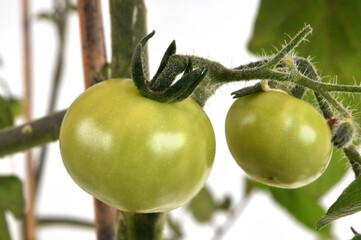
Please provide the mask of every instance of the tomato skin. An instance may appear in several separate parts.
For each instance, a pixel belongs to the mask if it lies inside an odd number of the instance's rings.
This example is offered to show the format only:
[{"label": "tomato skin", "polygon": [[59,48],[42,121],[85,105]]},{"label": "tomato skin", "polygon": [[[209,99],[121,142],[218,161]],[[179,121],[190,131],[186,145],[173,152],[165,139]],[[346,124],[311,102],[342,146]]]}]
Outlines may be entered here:
[{"label": "tomato skin", "polygon": [[162,103],[140,96],[131,79],[111,79],[95,85],[88,89],[75,100],[65,115],[60,132],[60,148],[63,162],[69,174],[80,187],[95,197],[111,206],[124,211],[145,213],[156,212],[165,212],[182,206],[194,197],[204,185],[213,164],[215,153],[215,138],[212,126],[207,116],[199,105],[190,98],[178,103]]},{"label": "tomato skin", "polygon": [[225,130],[227,143],[230,151],[233,157],[241,168],[251,177],[256,180],[267,185],[283,188],[296,188],[304,186],[310,183],[319,177],[325,170],[331,158],[333,146],[331,142],[331,130],[322,116],[313,106],[302,100],[293,97],[285,93],[273,91],[254,93],[253,94],[237,99],[230,108],[226,118]]}]

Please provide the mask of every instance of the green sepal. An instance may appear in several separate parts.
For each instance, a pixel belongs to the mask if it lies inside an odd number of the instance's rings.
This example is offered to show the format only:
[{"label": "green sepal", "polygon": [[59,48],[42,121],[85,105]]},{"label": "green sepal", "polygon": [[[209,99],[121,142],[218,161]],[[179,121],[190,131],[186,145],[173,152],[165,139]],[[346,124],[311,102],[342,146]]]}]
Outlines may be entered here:
[{"label": "green sepal", "polygon": [[[144,64],[143,53],[143,49],[148,40],[156,33],[153,31],[141,40],[135,49],[132,61],[132,77],[135,85],[141,95],[154,100],[165,103],[181,101],[190,96],[194,90],[204,78],[207,72],[206,68],[202,67],[192,71],[189,71],[193,68],[189,58],[185,60],[178,56],[172,57],[176,51],[175,42],[172,42],[168,48],[163,58],[155,78],[153,78],[152,82],[149,82],[145,76],[143,62]],[[180,79],[174,83],[176,76],[183,72],[184,74]],[[171,71],[164,73],[165,66],[170,66]]]},{"label": "green sepal", "polygon": [[[160,82],[156,81],[158,77],[162,72],[165,68],[171,56],[175,54],[176,52],[176,44],[175,40],[173,40],[167,49],[162,59],[159,67],[156,73],[151,81],[151,84],[153,88],[158,89],[157,84]],[[171,84],[170,82],[168,86]]]}]

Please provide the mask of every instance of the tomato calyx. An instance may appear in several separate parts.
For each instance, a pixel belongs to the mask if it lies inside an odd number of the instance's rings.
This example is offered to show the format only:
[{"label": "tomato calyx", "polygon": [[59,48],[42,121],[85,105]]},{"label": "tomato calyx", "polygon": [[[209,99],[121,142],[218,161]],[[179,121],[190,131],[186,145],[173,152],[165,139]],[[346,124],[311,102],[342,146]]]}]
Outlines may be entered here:
[{"label": "tomato calyx", "polygon": [[287,90],[287,87],[280,83],[275,81],[269,80],[268,80],[266,85],[265,87],[265,82],[261,81],[252,86],[246,87],[243,88],[233,92],[231,94],[235,99],[238,98],[242,97],[261,91],[276,91],[283,92],[287,94],[289,94]]},{"label": "tomato calyx", "polygon": [[337,119],[333,126],[332,131],[333,135],[331,140],[336,147],[341,148],[347,147],[352,144],[352,140],[353,140],[355,134],[355,130],[353,122],[351,117],[347,117],[349,118],[345,118]]},{"label": "tomato calyx", "polygon": [[[161,102],[176,102],[181,101],[189,97],[205,76],[207,72],[206,67],[201,67],[194,70],[190,57],[185,60],[175,55],[176,49],[175,41],[172,42],[166,51],[162,59],[158,70],[152,80],[149,81],[145,76],[144,71],[144,62],[143,58],[144,54],[144,47],[147,42],[155,33],[155,31],[153,31],[141,40],[136,47],[132,61],[132,78],[134,83],[141,95],[148,98]],[[164,72],[166,66],[171,66],[171,72]],[[184,74],[179,80],[174,83],[177,76],[182,73]]]}]

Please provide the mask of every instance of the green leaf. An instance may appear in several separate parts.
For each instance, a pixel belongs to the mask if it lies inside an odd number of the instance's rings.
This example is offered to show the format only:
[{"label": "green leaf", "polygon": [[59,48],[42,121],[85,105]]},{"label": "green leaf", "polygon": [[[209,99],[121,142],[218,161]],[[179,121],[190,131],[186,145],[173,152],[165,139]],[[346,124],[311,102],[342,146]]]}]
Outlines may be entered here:
[{"label": "green leaf", "polygon": [[24,214],[24,199],[22,187],[22,183],[18,177],[12,176],[0,176],[0,239],[5,240],[11,240],[5,217],[5,212],[8,211],[12,212],[15,217],[18,218],[22,217]]},{"label": "green leaf", "polygon": [[316,201],[330,190],[336,183],[340,181],[347,171],[349,166],[348,161],[344,156],[342,151],[336,148],[334,148],[332,157],[329,165],[324,173],[314,182],[302,188],[301,189],[314,198]]},{"label": "green leaf", "polygon": [[49,20],[53,21],[53,14],[49,12],[41,12],[39,13],[38,13],[36,17],[37,17],[38,20]]},{"label": "green leaf", "polygon": [[24,214],[24,200],[21,180],[18,177],[14,176],[0,176],[0,209],[4,210],[4,211],[8,210],[13,213],[16,218],[21,218]]},{"label": "green leaf", "polygon": [[361,240],[361,235],[357,235],[353,237],[352,240]]},{"label": "green leaf", "polygon": [[68,3],[68,7],[67,5],[68,10],[76,12],[78,9],[77,10],[77,5],[72,3]]},{"label": "green leaf", "polygon": [[11,237],[9,232],[7,223],[6,221],[5,212],[0,210],[0,239],[5,240],[11,240]]},{"label": "green leaf", "polygon": [[0,96],[0,129],[2,129],[6,127],[12,126],[13,124],[13,117],[10,106],[9,102],[7,100]]},{"label": "green leaf", "polygon": [[172,216],[168,212],[167,219],[167,223],[172,234],[169,238],[166,239],[176,240],[181,239],[183,235],[181,226],[178,221],[175,221]]},{"label": "green leaf", "polygon": [[10,103],[10,108],[13,118],[15,118],[20,117],[23,113],[23,108],[22,101],[19,99],[15,98],[11,97],[13,98],[8,99],[9,105]]},{"label": "green leaf", "polygon": [[328,210],[325,216],[317,222],[317,230],[337,219],[346,216],[353,214],[361,210],[361,177],[359,177],[349,185],[343,192],[332,206]]},{"label": "green leaf", "polygon": [[207,187],[204,187],[192,200],[188,207],[194,218],[198,221],[202,223],[207,222],[210,220],[213,214],[217,209],[217,205]]},{"label": "green leaf", "polygon": [[230,196],[225,196],[222,202],[218,203],[216,208],[219,210],[221,210],[225,211],[229,210],[232,202],[232,200]]},{"label": "green leaf", "polygon": [[[321,216],[326,212],[315,199],[310,195],[306,193],[304,189],[300,188],[301,189],[288,189],[270,188],[270,191],[274,199],[292,214],[298,221],[302,223],[311,230],[315,230],[316,223],[320,216]],[[330,233],[330,228],[326,228],[319,233],[329,235]]]}]

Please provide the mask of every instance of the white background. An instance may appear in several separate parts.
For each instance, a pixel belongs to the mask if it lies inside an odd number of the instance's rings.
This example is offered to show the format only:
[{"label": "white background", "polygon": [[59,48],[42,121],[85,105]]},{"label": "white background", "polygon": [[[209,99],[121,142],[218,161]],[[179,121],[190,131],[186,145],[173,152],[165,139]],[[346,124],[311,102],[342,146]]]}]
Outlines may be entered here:
[{"label": "white background", "polygon": [[[151,75],[155,73],[163,53],[173,39],[177,41],[177,53],[197,55],[218,61],[228,67],[234,67],[257,59],[246,50],[246,45],[251,33],[259,2],[255,1],[177,0],[173,1],[160,0],[156,1],[146,1],[148,12],[148,31],[155,29],[157,34],[150,40],[149,46]],[[248,204],[240,217],[224,237],[224,239],[317,239],[312,232],[301,226],[280,207],[273,202],[267,193],[256,192],[252,196]],[[64,169],[60,156],[57,142],[51,144],[36,211],[39,216],[57,215],[93,219],[93,199],[74,184]],[[232,159],[226,146],[224,134],[224,121],[228,108],[233,101],[229,94],[243,84],[235,84],[222,88],[210,99],[205,108],[214,126],[217,142],[217,153],[213,169],[208,182],[217,199],[221,199],[225,194],[231,195],[234,202],[238,202],[242,195],[243,190],[242,179],[246,176]],[[20,27],[21,15],[20,1],[0,1],[0,56],[5,64],[0,69],[0,77],[7,81],[14,95],[21,96],[23,92],[22,80],[23,76],[22,49],[22,36]],[[33,19],[32,31],[32,52],[34,104],[34,117],[38,118],[45,114],[49,98],[50,82],[53,73],[57,43],[55,31],[51,23]],[[70,19],[67,37],[66,61],[57,109],[65,109],[83,90],[83,80],[78,19],[74,13]],[[212,220],[212,224],[196,225],[183,207],[172,212],[175,218],[182,222],[186,235],[186,239],[210,239],[213,234],[213,227],[222,224],[226,217],[222,215]],[[95,239],[94,231],[64,227],[52,227],[38,230],[38,239]],[[360,214],[338,220],[334,229],[337,239],[352,239],[352,234],[349,227],[353,226],[361,231]],[[24,177],[24,154],[16,154],[0,161],[0,173],[15,173],[20,176]],[[348,183],[352,181],[353,176],[350,172],[341,183],[333,189],[323,200],[324,206],[330,206]],[[108,1],[102,1],[108,59],[110,55],[110,31]],[[52,1],[31,1],[31,12],[33,16],[40,11],[49,10],[52,6]],[[18,240],[17,230],[18,226],[9,213],[8,218],[12,223],[12,236]],[[288,37],[280,36],[280,43]],[[36,157],[39,149],[35,149],[34,153]]]}]

